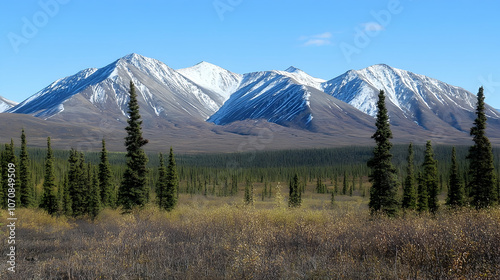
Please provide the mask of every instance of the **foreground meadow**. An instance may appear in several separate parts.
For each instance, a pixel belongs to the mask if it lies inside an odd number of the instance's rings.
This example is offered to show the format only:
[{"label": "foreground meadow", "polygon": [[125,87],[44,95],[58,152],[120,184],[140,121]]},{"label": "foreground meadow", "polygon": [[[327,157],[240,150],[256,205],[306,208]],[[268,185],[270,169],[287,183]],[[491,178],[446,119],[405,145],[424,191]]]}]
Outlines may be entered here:
[{"label": "foreground meadow", "polygon": [[[181,195],[179,207],[170,213],[160,211],[154,206],[124,216],[117,210],[106,209],[93,221],[52,217],[39,210],[17,209],[19,225],[17,229],[17,261],[15,274],[8,272],[6,262],[1,261],[0,279],[500,279],[500,209],[477,211],[468,209],[451,212],[443,209],[435,216],[421,216],[411,213],[398,218],[370,217],[366,205],[368,199],[360,197],[338,196],[334,207],[330,207],[327,195],[311,194],[300,209],[288,209],[284,198],[267,201],[256,201],[254,206],[244,206],[240,199]],[[6,238],[2,238],[2,248],[7,248]],[[3,221],[7,212],[2,212]],[[3,228],[2,237],[7,235]]]}]

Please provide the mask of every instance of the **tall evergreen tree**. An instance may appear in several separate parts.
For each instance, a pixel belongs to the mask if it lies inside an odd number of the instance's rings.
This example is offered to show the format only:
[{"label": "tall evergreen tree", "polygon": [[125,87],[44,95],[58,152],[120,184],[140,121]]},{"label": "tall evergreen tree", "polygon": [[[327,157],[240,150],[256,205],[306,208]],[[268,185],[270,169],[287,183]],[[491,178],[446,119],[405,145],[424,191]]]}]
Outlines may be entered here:
[{"label": "tall evergreen tree", "polygon": [[53,153],[51,147],[50,137],[48,137],[47,142],[47,155],[45,161],[45,174],[43,186],[43,192],[40,207],[45,210],[52,215],[58,211],[58,203],[56,195],[55,184],[54,162]]},{"label": "tall evergreen tree", "polygon": [[179,187],[179,179],[177,171],[176,163],[172,147],[170,149],[167,169],[166,178],[165,198],[164,209],[170,212],[177,204],[177,200],[178,196],[177,195]]},{"label": "tall evergreen tree", "polygon": [[342,195],[346,195],[347,193],[348,185],[347,180],[347,176],[346,171],[344,171],[343,182]]},{"label": "tall evergreen tree", "polygon": [[63,188],[62,201],[61,210],[64,215],[69,216],[73,215],[72,207],[72,203],[70,194],[69,189],[69,183],[68,176],[65,176],[63,186],[62,184]]},{"label": "tall evergreen tree", "polygon": [[21,207],[29,207],[33,206],[34,202],[34,186],[31,181],[31,174],[29,166],[30,162],[29,155],[27,149],[27,145],[26,136],[23,128],[21,136],[21,149],[19,165],[19,179],[20,199]]},{"label": "tall evergreen tree", "polygon": [[380,90],[378,97],[376,123],[377,130],[372,137],[376,141],[376,146],[373,153],[373,157],[368,161],[368,166],[372,170],[369,177],[372,184],[370,191],[370,199],[369,206],[372,214],[379,211],[391,216],[395,215],[398,209],[398,203],[396,199],[397,190],[396,171],[391,161],[392,157],[391,151],[392,144],[390,141],[392,134],[390,128],[388,112],[385,105],[385,100],[384,91]]},{"label": "tall evergreen tree", "polygon": [[465,205],[464,188],[459,174],[457,161],[456,156],[456,150],[454,146],[452,149],[452,160],[450,174],[449,182],[449,186],[446,204],[450,206],[461,206]]},{"label": "tall evergreen tree", "polygon": [[82,183],[83,179],[83,164],[80,162],[84,160],[81,158],[79,153],[75,149],[71,149],[70,154],[68,161],[69,161],[68,181],[67,192],[70,198],[69,200],[71,205],[67,205],[72,209],[72,215],[77,216],[83,215],[85,213],[86,205],[85,196],[85,192],[87,191]]},{"label": "tall evergreen tree", "polygon": [[406,171],[407,175],[404,182],[403,196],[402,207],[403,208],[411,210],[416,210],[417,202],[417,194],[415,186],[414,163],[414,156],[413,145],[414,144],[410,143],[408,148],[407,165]]},{"label": "tall evergreen tree", "polygon": [[439,190],[438,181],[437,166],[437,162],[434,158],[434,153],[432,147],[431,141],[427,141],[425,153],[423,167],[422,165],[423,171],[423,181],[426,187],[428,194],[428,203],[429,211],[435,213],[439,207],[438,197]]},{"label": "tall evergreen tree", "polygon": [[299,181],[298,174],[295,174],[292,180],[290,180],[289,191],[289,207],[300,207],[302,201],[301,198],[301,193],[299,187]]},{"label": "tall evergreen tree", "polygon": [[100,160],[98,177],[99,185],[101,196],[101,205],[104,207],[113,207],[112,194],[114,190],[112,182],[112,175],[110,165],[108,159],[105,140],[103,137],[102,142],[102,148],[100,156]]},{"label": "tall evergreen tree", "polygon": [[90,173],[90,177],[91,185],[89,193],[90,193],[88,203],[88,207],[86,212],[87,212],[92,219],[94,219],[97,217],[101,210],[101,190],[99,186],[99,181],[97,172],[93,170],[94,168],[89,167]]},{"label": "tall evergreen tree", "polygon": [[[9,181],[10,176],[15,176],[13,177],[17,183],[19,176],[19,170],[17,160],[14,149],[14,143],[12,138],[10,144],[5,144],[5,149],[2,158],[2,181],[4,182],[3,186],[0,186],[4,190],[2,191],[3,197],[0,203],[3,208],[7,208],[7,202],[8,202],[7,198],[9,186]],[[20,205],[19,184],[15,184],[13,185],[16,192],[15,201],[16,205]],[[15,168],[14,169],[14,175],[10,175],[9,168],[9,164],[14,164]]]},{"label": "tall evergreen tree", "polygon": [[422,173],[420,172],[418,176],[418,191],[417,206],[417,210],[420,212],[425,212],[429,210],[429,206],[428,205],[429,201],[429,197],[426,184],[425,183]]},{"label": "tall evergreen tree", "polygon": [[471,136],[473,136],[474,145],[469,150],[468,158],[470,163],[469,166],[469,176],[470,174],[469,186],[472,198],[471,204],[477,208],[484,208],[493,205],[496,199],[495,189],[496,183],[491,143],[486,135],[486,126],[487,118],[485,112],[485,108],[483,87],[480,87],[477,96],[476,118],[470,132]]},{"label": "tall evergreen tree", "polygon": [[142,207],[147,203],[149,192],[146,184],[147,182],[147,170],[146,166],[148,159],[142,147],[148,143],[148,140],[143,138],[141,125],[143,125],[139,111],[139,105],[133,82],[131,80],[130,85],[130,99],[128,105],[128,116],[129,114],[128,125],[126,128],[127,134],[125,144],[127,151],[126,157],[127,159],[127,166],[123,176],[123,180],[120,186],[118,194],[118,203],[127,211],[136,206]]},{"label": "tall evergreen tree", "polygon": [[158,173],[159,175],[158,180],[156,186],[156,192],[157,202],[158,206],[162,209],[165,209],[165,200],[167,185],[167,169],[164,164],[164,160],[163,155],[162,153],[159,153],[159,157],[160,165],[158,169]]}]

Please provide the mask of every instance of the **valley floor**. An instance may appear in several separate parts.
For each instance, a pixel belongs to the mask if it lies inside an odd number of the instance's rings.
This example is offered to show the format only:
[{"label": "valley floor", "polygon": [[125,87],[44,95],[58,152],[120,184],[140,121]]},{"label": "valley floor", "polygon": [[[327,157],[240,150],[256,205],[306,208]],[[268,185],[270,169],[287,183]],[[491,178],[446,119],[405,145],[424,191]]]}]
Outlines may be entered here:
[{"label": "valley floor", "polygon": [[[17,248],[16,274],[8,272],[5,260],[0,263],[0,279],[500,279],[500,208],[478,211],[467,209],[452,212],[443,208],[436,216],[409,214],[396,218],[370,217],[367,207],[368,199],[361,196],[337,196],[333,208],[328,194],[306,194],[300,209],[288,209],[285,195],[278,194],[273,198],[262,200],[257,197],[254,206],[244,206],[242,196],[223,198],[181,194],[179,206],[172,213],[162,212],[152,206],[132,214],[122,216],[118,210],[105,209],[95,221],[51,217],[40,210],[18,209]],[[7,238],[2,238],[2,248],[7,248]],[[8,212],[2,211],[2,221]],[[2,235],[6,237],[5,226]]]}]

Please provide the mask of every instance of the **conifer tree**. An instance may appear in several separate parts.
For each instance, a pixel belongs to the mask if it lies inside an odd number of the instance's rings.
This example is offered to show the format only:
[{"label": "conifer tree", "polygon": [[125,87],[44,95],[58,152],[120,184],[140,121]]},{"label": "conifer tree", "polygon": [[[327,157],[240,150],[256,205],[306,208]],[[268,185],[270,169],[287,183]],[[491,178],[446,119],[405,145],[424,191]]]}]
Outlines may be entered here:
[{"label": "conifer tree", "polygon": [[101,196],[100,192],[101,192],[99,185],[98,174],[89,166],[91,181],[91,185],[89,193],[90,193],[89,198],[87,212],[92,219],[94,219],[97,217],[101,210]]},{"label": "conifer tree", "polygon": [[[5,144],[5,149],[2,158],[2,181],[4,182],[3,186],[0,186],[3,190],[3,197],[0,203],[3,208],[7,208],[7,202],[8,202],[7,198],[9,186],[9,180],[10,176],[14,176],[13,178],[17,183],[19,176],[17,158],[14,151],[14,143],[12,138],[10,144]],[[16,192],[15,201],[16,205],[20,205],[19,184],[15,184],[13,185]],[[14,173],[9,173],[9,164],[14,164]]]},{"label": "conifer tree", "polygon": [[384,91],[380,90],[378,97],[376,123],[377,130],[372,137],[376,141],[376,146],[373,153],[373,157],[368,161],[368,166],[372,170],[369,177],[372,184],[370,191],[370,198],[369,207],[372,214],[379,211],[391,216],[395,215],[398,209],[398,204],[396,198],[397,191],[396,170],[391,162],[392,158],[391,150],[392,144],[390,141],[392,134],[390,128],[388,112],[385,105],[385,100]]},{"label": "conifer tree", "polygon": [[245,187],[245,191],[244,196],[245,204],[248,205],[253,205],[254,201],[253,194],[253,184],[249,181],[251,180],[247,180]]},{"label": "conifer tree", "polygon": [[347,193],[348,184],[347,181],[347,175],[345,171],[344,170],[343,182],[342,195],[346,195]]},{"label": "conifer tree", "polygon": [[129,114],[128,125],[126,128],[127,134],[125,144],[127,151],[126,157],[127,159],[127,165],[118,194],[118,201],[125,211],[129,211],[135,206],[143,207],[148,202],[148,189],[146,184],[147,180],[147,170],[146,166],[148,159],[142,147],[148,143],[148,140],[143,138],[141,125],[143,125],[139,111],[139,105],[133,82],[131,80],[130,85],[130,99],[128,105],[128,116]]},{"label": "conifer tree", "polygon": [[105,140],[103,137],[102,142],[102,148],[100,156],[100,160],[98,177],[99,185],[101,196],[101,203],[102,207],[113,207],[112,194],[113,193],[112,176],[110,165],[108,159]]},{"label": "conifer tree", "polygon": [[458,166],[456,156],[456,150],[454,146],[452,149],[452,160],[450,174],[449,182],[449,186],[446,204],[450,206],[465,206],[464,189],[458,170]]},{"label": "conifer tree", "polygon": [[86,207],[85,192],[87,191],[82,181],[84,180],[83,175],[83,159],[80,155],[75,149],[71,149],[70,154],[68,161],[69,161],[68,182],[67,191],[70,198],[71,207],[73,216],[79,216],[84,214]]},{"label": "conifer tree", "polygon": [[179,179],[177,171],[176,163],[175,158],[172,147],[170,149],[168,161],[169,163],[167,167],[166,179],[165,198],[164,203],[165,201],[164,208],[165,210],[170,211],[175,208],[177,204],[177,200],[178,196],[177,195],[179,187]]},{"label": "conifer tree", "polygon": [[158,169],[158,173],[159,175],[158,180],[156,185],[156,189],[157,203],[160,208],[161,209],[165,209],[165,203],[167,184],[167,169],[164,164],[164,160],[163,155],[162,153],[159,153],[159,159],[160,165]]},{"label": "conifer tree", "polygon": [[429,210],[428,204],[429,200],[429,196],[427,191],[427,187],[424,181],[424,179],[422,173],[420,172],[418,176],[418,193],[417,206],[417,210],[420,212],[425,212]]},{"label": "conifer tree", "polygon": [[427,141],[424,160],[423,167],[422,165],[423,171],[423,181],[426,187],[427,192],[429,197],[428,206],[430,212],[435,213],[439,207],[438,197],[439,190],[438,181],[437,166],[437,162],[434,158],[434,153],[432,147],[431,141]]},{"label": "conifer tree", "polygon": [[51,147],[50,137],[48,137],[47,142],[47,155],[45,161],[45,174],[43,186],[43,192],[40,207],[46,211],[51,215],[57,212],[58,208],[58,203],[55,190],[55,185],[54,162],[53,155]]},{"label": "conifer tree", "polygon": [[231,188],[230,195],[232,196],[236,194],[237,194],[238,190],[237,181],[237,177],[235,176],[233,176],[231,182]]},{"label": "conifer tree", "polygon": [[414,166],[414,156],[413,145],[411,142],[408,148],[407,165],[407,175],[404,182],[402,208],[412,210],[416,210],[417,202],[417,195],[415,187]]},{"label": "conifer tree", "polygon": [[470,194],[472,198],[471,204],[477,208],[484,208],[492,205],[495,203],[496,197],[495,191],[496,181],[494,170],[493,157],[491,144],[486,134],[486,126],[487,118],[485,112],[485,108],[483,87],[480,87],[477,96],[476,118],[474,122],[474,126],[471,128],[470,135],[473,136],[474,145],[469,150],[468,158],[470,163],[469,166],[469,172],[470,178],[469,182]]},{"label": "conifer tree", "polygon": [[73,215],[72,207],[72,203],[70,194],[69,189],[69,183],[68,176],[65,176],[63,185],[62,205],[61,209],[63,214],[67,216],[69,216]]},{"label": "conifer tree", "polygon": [[30,207],[34,205],[34,187],[31,181],[31,175],[29,166],[30,162],[29,155],[27,149],[27,145],[26,136],[23,128],[21,136],[21,149],[19,165],[19,179],[20,199],[21,207]]},{"label": "conifer tree", "polygon": [[298,174],[295,174],[293,178],[290,182],[289,189],[289,207],[300,207],[302,201],[301,200],[301,193],[299,189],[299,181]]}]

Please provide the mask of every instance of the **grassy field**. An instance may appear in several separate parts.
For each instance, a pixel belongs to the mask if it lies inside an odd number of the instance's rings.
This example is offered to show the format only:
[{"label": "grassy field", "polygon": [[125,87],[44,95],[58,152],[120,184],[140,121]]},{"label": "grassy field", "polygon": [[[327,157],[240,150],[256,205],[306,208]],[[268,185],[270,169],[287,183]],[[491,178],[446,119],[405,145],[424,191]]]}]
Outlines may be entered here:
[{"label": "grassy field", "polygon": [[[287,187],[279,192],[275,189],[274,197],[263,200],[256,194],[254,206],[244,206],[242,195],[236,197],[206,197],[202,195],[181,195],[179,207],[169,213],[159,211],[154,205],[124,216],[117,210],[105,209],[95,221],[52,217],[38,210],[18,209],[16,275],[7,271],[6,253],[2,254],[6,260],[0,263],[0,279],[7,279],[500,279],[500,209],[477,211],[469,209],[452,212],[443,208],[436,216],[408,213],[397,218],[370,217],[367,207],[368,200],[355,192],[353,196],[336,196],[335,206],[331,207],[329,194],[304,193],[302,208],[288,209],[286,201]],[[2,248],[7,248],[7,238],[2,238]],[[2,220],[6,220],[7,213],[2,211]],[[2,236],[7,236],[3,226]]]}]

